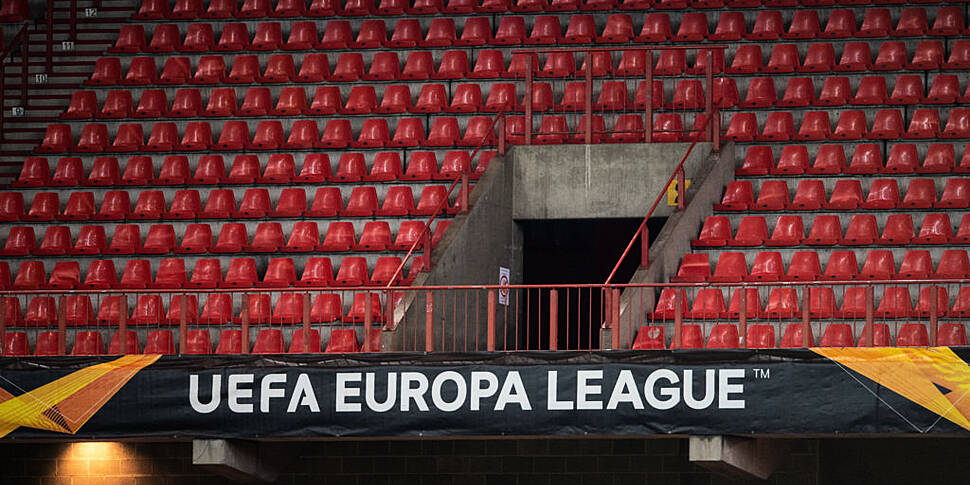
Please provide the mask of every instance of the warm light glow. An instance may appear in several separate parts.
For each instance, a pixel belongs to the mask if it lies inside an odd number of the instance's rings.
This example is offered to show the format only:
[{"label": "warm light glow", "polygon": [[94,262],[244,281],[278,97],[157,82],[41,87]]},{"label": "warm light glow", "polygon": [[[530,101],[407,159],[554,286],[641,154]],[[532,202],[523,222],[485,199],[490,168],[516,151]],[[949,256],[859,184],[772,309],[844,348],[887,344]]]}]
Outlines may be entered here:
[{"label": "warm light glow", "polygon": [[125,444],[116,442],[78,442],[73,444],[69,447],[71,453],[75,458],[84,459],[103,459],[118,458],[123,457]]}]

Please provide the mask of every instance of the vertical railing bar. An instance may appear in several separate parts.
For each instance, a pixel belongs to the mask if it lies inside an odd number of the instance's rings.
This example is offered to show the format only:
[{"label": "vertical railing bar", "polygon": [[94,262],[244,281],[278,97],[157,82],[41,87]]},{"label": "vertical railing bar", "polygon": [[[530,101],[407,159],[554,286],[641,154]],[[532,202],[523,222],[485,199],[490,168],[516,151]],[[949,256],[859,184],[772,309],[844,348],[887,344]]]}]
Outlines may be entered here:
[{"label": "vertical railing bar", "polygon": [[865,341],[865,347],[874,347],[874,329],[874,287],[868,285],[865,290],[865,323],[864,327]]},{"label": "vertical railing bar", "polygon": [[119,297],[119,327],[118,331],[119,339],[119,346],[120,354],[125,355],[128,353],[127,337],[128,325],[128,314],[127,295],[121,294]]},{"label": "vertical railing bar", "polygon": [[66,355],[66,312],[67,308],[66,297],[65,295],[60,295],[57,300],[58,306],[57,312],[58,334],[57,349],[58,355]]},{"label": "vertical railing bar", "polygon": [[803,347],[812,347],[810,340],[812,334],[811,330],[810,307],[810,292],[809,287],[805,286],[802,292],[802,311],[803,339]]},{"label": "vertical railing bar", "polygon": [[558,350],[558,293],[556,289],[550,289],[549,294],[549,342],[549,350]]},{"label": "vertical railing bar", "polygon": [[241,332],[241,354],[249,354],[249,343],[251,320],[249,300],[250,295],[246,293],[243,293],[242,298]]},{"label": "vertical railing bar", "polygon": [[744,287],[740,287],[738,291],[739,325],[739,332],[740,346],[743,348],[746,344],[747,320],[747,302],[746,295],[747,291]]},{"label": "vertical railing bar", "polygon": [[433,333],[434,298],[432,291],[427,291],[426,294],[425,317],[425,351],[430,352],[434,350]]},{"label": "vertical railing bar", "polygon": [[302,350],[305,353],[311,353],[310,343],[311,335],[311,301],[310,292],[305,292],[302,296],[303,303],[302,308],[303,341]]},{"label": "vertical railing bar", "polygon": [[683,324],[683,310],[681,306],[685,304],[684,300],[686,297],[684,290],[675,290],[674,319],[674,333],[672,345],[672,348],[681,349],[683,342],[682,328]]},{"label": "vertical railing bar", "polygon": [[645,86],[646,100],[645,106],[644,139],[645,143],[652,143],[653,127],[653,87],[652,89],[654,75],[653,68],[653,61],[654,57],[652,49],[644,52],[645,60],[645,70],[646,68],[645,78],[646,88]]},{"label": "vertical railing bar", "polygon": [[593,143],[593,139],[592,128],[593,124],[592,99],[593,86],[592,71],[592,52],[586,51],[586,67],[584,75],[584,111],[586,116],[583,128],[585,135],[584,143],[588,145]]},{"label": "vertical railing bar", "polygon": [[179,350],[183,355],[187,350],[187,336],[188,304],[189,299],[187,294],[182,294],[180,297],[179,322]]},{"label": "vertical railing bar", "polygon": [[47,30],[46,34],[47,38],[46,55],[46,69],[49,74],[52,70],[53,46],[53,0],[47,0]]},{"label": "vertical railing bar", "polygon": [[487,294],[487,337],[486,339],[488,351],[495,351],[496,349],[495,322],[496,298],[496,290],[489,290]]},{"label": "vertical railing bar", "polygon": [[364,312],[364,325],[363,348],[363,352],[372,352],[371,345],[371,331],[373,324],[373,315],[372,311],[373,307],[373,293],[367,291],[364,296],[365,311]]},{"label": "vertical railing bar", "polygon": [[931,285],[929,289],[930,297],[929,310],[930,314],[929,323],[930,326],[929,331],[929,338],[930,346],[938,346],[938,307],[939,287],[935,285]]},{"label": "vertical railing bar", "polygon": [[526,54],[526,65],[525,82],[526,88],[524,108],[525,113],[524,132],[525,139],[524,144],[528,146],[532,144],[533,105],[532,100],[534,86],[533,83],[533,59],[531,55]]}]

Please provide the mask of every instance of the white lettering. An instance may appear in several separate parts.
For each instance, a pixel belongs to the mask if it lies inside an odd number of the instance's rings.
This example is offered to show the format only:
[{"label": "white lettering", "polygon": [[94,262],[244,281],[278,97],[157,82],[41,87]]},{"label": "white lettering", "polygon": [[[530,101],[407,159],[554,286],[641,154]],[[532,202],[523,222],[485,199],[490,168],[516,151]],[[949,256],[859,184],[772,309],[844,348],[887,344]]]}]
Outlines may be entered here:
[{"label": "white lettering", "polygon": [[715,396],[715,387],[716,373],[715,369],[706,369],[705,374],[704,397],[700,400],[696,400],[693,393],[693,369],[684,369],[684,387],[683,398],[688,407],[695,409],[706,409],[712,404]]},{"label": "white lettering", "polygon": [[278,374],[268,374],[261,379],[260,404],[260,412],[265,413],[270,413],[270,399],[275,398],[284,398],[286,394],[285,388],[273,388],[272,385],[276,383],[282,383],[285,385],[287,378],[286,374],[276,373]]},{"label": "white lettering", "polygon": [[731,394],[741,394],[745,391],[742,383],[732,384],[729,379],[743,379],[745,374],[743,369],[723,369],[719,371],[718,388],[719,388],[718,399],[718,407],[724,409],[745,409],[745,401],[743,398],[739,399],[731,399]]},{"label": "white lettering", "polygon": [[308,407],[310,411],[316,413],[320,411],[313,387],[307,374],[301,372],[297,379],[293,395],[292,395],[287,408],[287,413],[292,413],[296,412],[298,406],[304,406]]},{"label": "white lettering", "polygon": [[237,413],[253,413],[253,404],[249,403],[240,403],[239,399],[251,399],[253,396],[253,389],[239,387],[245,384],[252,384],[255,377],[251,374],[233,374],[228,376],[228,406],[231,411]]},{"label": "white lettering", "polygon": [[514,403],[519,405],[522,410],[528,411],[532,410],[531,404],[518,371],[509,371],[504,382],[495,406],[495,411],[501,411],[505,409],[506,405]]},{"label": "white lettering", "polygon": [[360,389],[357,387],[349,387],[348,384],[360,382],[361,378],[361,373],[337,373],[336,380],[336,388],[335,392],[336,396],[336,412],[361,412],[361,407],[360,403],[349,403],[345,400],[349,397],[360,397]]},{"label": "white lettering", "polygon": [[396,403],[397,389],[397,372],[389,372],[386,379],[387,383],[386,397],[384,402],[377,402],[375,395],[375,373],[369,371],[365,376],[365,403],[370,410],[377,412],[386,412],[392,409]]},{"label": "white lettering", "polygon": [[668,398],[660,400],[654,392],[657,382],[661,379],[665,379],[672,384],[676,384],[680,381],[676,373],[668,369],[658,369],[650,374],[645,381],[644,390],[644,395],[647,402],[652,408],[663,410],[670,409],[677,405],[680,401],[679,390],[677,387],[665,388],[660,388],[660,395]]},{"label": "white lettering", "polygon": [[628,403],[632,404],[633,408],[640,410],[644,408],[643,401],[636,389],[636,384],[631,370],[622,370],[618,377],[607,405],[607,410],[615,410],[620,403]]},{"label": "white lettering", "polygon": [[547,396],[547,410],[570,410],[574,409],[574,404],[572,401],[564,400],[558,400],[558,371],[548,371],[547,384],[548,393]]},{"label": "white lettering", "polygon": [[[413,399],[417,408],[421,411],[428,411],[429,409],[423,395],[428,391],[428,382],[427,378],[424,374],[417,372],[401,372],[401,400],[400,407],[401,411],[410,411],[410,404]],[[411,383],[416,383],[418,387],[412,387]]]},{"label": "white lettering", "polygon": [[[464,404],[467,394],[467,388],[465,380],[458,372],[452,371],[446,371],[437,375],[432,383],[432,400],[435,406],[439,409],[446,412],[452,412],[461,408]],[[446,381],[454,382],[457,391],[454,400],[450,401],[446,401],[442,395],[442,387]]]},{"label": "white lettering", "polygon": [[205,414],[213,412],[219,407],[221,400],[221,375],[215,374],[212,375],[211,397],[209,403],[201,403],[199,399],[199,376],[191,373],[189,387],[189,398],[192,409],[198,413]]},{"label": "white lettering", "polygon": [[600,395],[603,388],[599,385],[592,385],[587,382],[592,379],[602,380],[603,376],[602,370],[577,370],[576,409],[583,410],[601,410],[603,406],[602,400],[589,400],[589,395]]},{"label": "white lettering", "polygon": [[[498,380],[493,372],[475,371],[471,373],[471,385],[470,396],[471,402],[470,406],[472,411],[479,411],[481,399],[493,396],[498,391]],[[487,387],[482,387],[482,383],[487,383]]]}]

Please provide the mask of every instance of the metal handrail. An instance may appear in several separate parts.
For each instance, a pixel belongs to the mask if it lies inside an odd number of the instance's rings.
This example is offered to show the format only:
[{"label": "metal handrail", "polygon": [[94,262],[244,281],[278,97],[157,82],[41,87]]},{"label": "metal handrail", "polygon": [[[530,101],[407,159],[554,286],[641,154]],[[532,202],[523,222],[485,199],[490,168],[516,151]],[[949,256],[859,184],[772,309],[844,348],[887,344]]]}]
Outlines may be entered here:
[{"label": "metal handrail", "polygon": [[2,128],[5,118],[5,83],[6,79],[5,66],[7,59],[11,54],[14,46],[19,39],[21,50],[21,105],[26,107],[28,95],[28,70],[29,48],[29,36],[28,31],[29,23],[24,22],[17,34],[12,38],[9,45],[0,54],[0,128]]},{"label": "metal handrail", "polygon": [[[455,187],[460,181],[462,188],[459,194],[459,205],[462,212],[467,212],[468,208],[469,178],[470,173],[466,172],[454,180],[448,190],[446,195],[426,222],[422,235],[413,242],[409,250],[398,266],[385,288],[389,289],[395,286],[395,283],[402,274],[403,269],[419,245],[423,245],[425,250],[425,270],[431,269],[432,230],[431,225],[439,213],[444,210]],[[504,113],[498,113],[491,121],[486,133],[479,142],[468,159],[472,161],[494,133],[494,129],[497,123],[501,124],[499,120],[504,120]],[[499,154],[505,155],[504,136],[504,129],[499,129]],[[469,165],[468,170],[472,170]]]}]

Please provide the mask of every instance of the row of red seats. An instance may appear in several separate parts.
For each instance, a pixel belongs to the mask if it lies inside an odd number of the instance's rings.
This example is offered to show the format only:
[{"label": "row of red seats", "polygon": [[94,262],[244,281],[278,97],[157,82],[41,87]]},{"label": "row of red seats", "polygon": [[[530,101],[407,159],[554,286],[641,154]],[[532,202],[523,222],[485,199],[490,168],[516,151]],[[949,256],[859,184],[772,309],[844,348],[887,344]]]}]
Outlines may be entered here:
[{"label": "row of red seats", "polygon": [[743,252],[720,252],[715,271],[711,273],[708,253],[689,253],[684,256],[676,276],[670,279],[676,282],[713,282],[823,280],[871,280],[939,278],[944,279],[966,278],[970,273],[970,263],[965,249],[944,249],[939,259],[937,270],[933,272],[933,262],[928,250],[907,250],[898,272],[890,250],[869,250],[860,272],[855,251],[838,250],[830,252],[826,269],[822,271],[817,251],[800,251],[793,253],[787,273],[780,252],[766,251],[757,253],[750,272]]},{"label": "row of red seats", "polygon": [[[701,325],[685,325],[681,327],[682,337],[680,348],[684,349],[753,348],[775,348],[777,344],[773,325],[748,325],[743,345],[739,345],[738,328],[732,324],[717,324],[712,327],[705,346]],[[879,347],[920,347],[931,346],[925,325],[918,323],[908,323],[900,326],[894,345],[888,324],[874,324],[873,345]],[[817,345],[821,347],[840,347],[867,346],[867,341],[861,336],[856,344],[851,326],[847,324],[828,323]],[[639,330],[632,346],[633,350],[641,350],[675,348],[672,343],[669,347],[664,338],[664,326],[643,326]],[[966,331],[962,323],[941,323],[937,340],[932,346],[967,346]],[[780,343],[780,348],[798,348],[805,347],[803,336],[804,329],[802,323],[791,323],[786,328]],[[815,340],[810,334],[808,346],[816,346]]]},{"label": "row of red seats", "polygon": [[532,19],[531,31],[524,17],[502,16],[494,33],[488,17],[472,17],[463,20],[460,36],[454,18],[436,18],[431,20],[424,34],[418,19],[403,19],[395,22],[390,37],[384,20],[363,20],[355,34],[347,20],[329,20],[321,38],[315,22],[296,22],[291,25],[285,42],[281,25],[277,22],[259,23],[252,39],[244,23],[223,24],[217,42],[212,23],[189,24],[183,40],[177,24],[159,24],[147,42],[143,25],[123,25],[115,44],[108,51],[114,53],[165,53],[176,52],[304,50],[315,49],[352,49],[502,45],[533,45],[686,41],[708,39],[714,41],[800,39],[854,37],[863,38],[886,37],[915,37],[927,35],[959,35],[965,33],[964,16],[958,7],[942,8],[931,30],[925,8],[905,8],[894,28],[889,9],[868,9],[858,30],[852,10],[839,10],[830,15],[825,32],[821,30],[818,12],[814,10],[795,11],[787,30],[780,11],[759,11],[750,32],[746,28],[744,13],[727,11],[719,15],[715,31],[709,34],[706,16],[702,13],[685,13],[677,34],[673,34],[667,13],[647,13],[637,35],[632,16],[625,14],[608,15],[602,30],[597,29],[593,15],[571,15],[564,33],[558,16],[537,16]]},{"label": "row of red seats", "polygon": [[[81,226],[76,241],[72,241],[70,228],[66,226],[48,226],[38,246],[32,226],[12,226],[0,254],[11,256],[42,255],[153,254],[165,254],[173,252],[180,254],[260,252],[367,251],[407,251],[424,236],[425,223],[421,221],[402,221],[395,236],[387,221],[366,221],[358,239],[353,223],[346,221],[333,222],[328,225],[322,242],[316,221],[296,221],[286,238],[280,223],[260,223],[250,241],[245,224],[235,223],[222,224],[217,238],[213,238],[212,228],[207,224],[191,224],[186,227],[178,244],[176,232],[172,225],[152,225],[143,241],[138,225],[121,225],[114,227],[110,245],[103,226]],[[432,244],[437,242],[450,221],[438,222]]]},{"label": "row of red seats", "polygon": [[[85,84],[94,86],[176,84],[260,83],[385,81],[398,80],[524,78],[530,66],[537,77],[567,77],[584,72],[586,60],[577,70],[574,54],[564,52],[547,54],[543,64],[535,53],[513,53],[507,68],[502,52],[497,50],[478,51],[473,68],[466,51],[447,51],[443,53],[437,70],[432,52],[415,50],[409,54],[402,70],[396,51],[375,53],[368,68],[360,52],[341,53],[332,71],[326,53],[306,54],[298,72],[291,54],[271,54],[262,73],[257,55],[236,56],[227,76],[225,60],[222,56],[201,56],[193,76],[189,57],[169,57],[159,75],[153,57],[136,57],[131,59],[127,73],[123,77],[120,58],[100,57],[90,78]],[[848,72],[945,69],[962,70],[970,68],[970,41],[958,40],[951,47],[949,59],[944,59],[944,47],[941,41],[925,40],[919,43],[910,59],[903,41],[882,42],[874,62],[869,44],[864,42],[845,43],[838,63],[833,45],[828,43],[811,43],[802,61],[796,44],[775,44],[766,65],[760,44],[739,45],[729,65],[717,55],[712,64],[712,71],[734,74],[809,72]],[[609,52],[590,56],[591,68],[595,76],[643,76],[647,71],[646,51],[624,50],[616,67]],[[703,74],[707,68],[707,56],[696,56],[693,66],[688,68],[686,50],[661,50],[652,71],[657,75]]]},{"label": "row of red seats", "polygon": [[764,216],[746,216],[741,219],[733,236],[729,218],[724,216],[710,216],[705,219],[698,239],[691,241],[694,247],[797,246],[803,244],[812,245],[883,245],[934,244],[965,244],[970,242],[970,214],[963,215],[955,235],[948,213],[935,213],[922,216],[922,226],[916,235],[912,214],[890,214],[884,223],[881,237],[875,215],[868,214],[853,214],[843,234],[839,216],[819,215],[814,218],[808,237],[805,236],[803,217],[798,215],[783,215],[778,217],[769,236],[768,226]]},{"label": "row of red seats", "polygon": [[[216,325],[242,322],[243,310],[249,310],[249,321],[254,324],[285,323],[303,322],[304,294],[292,293],[280,293],[276,299],[275,309],[269,294],[247,294],[240,303],[238,313],[233,312],[233,294],[208,294],[200,316],[196,295],[172,295],[166,312],[161,295],[138,295],[136,305],[132,307],[126,302],[126,322],[133,325],[180,325],[183,307],[186,311],[186,323]],[[116,325],[120,322],[122,296],[106,296],[99,299],[96,312],[89,295],[69,295],[64,302],[65,323],[69,326]],[[37,296],[30,299],[25,317],[20,311],[20,301],[16,298],[10,297],[4,298],[3,307],[5,321],[8,326],[49,326],[57,322],[57,302],[53,296]],[[354,293],[352,303],[345,314],[340,293],[317,294],[311,307],[311,323],[329,323],[337,321],[360,322],[366,314],[365,300],[367,293]],[[381,314],[380,295],[372,293],[371,311],[375,322],[383,320]]]},{"label": "row of red seats", "polygon": [[69,152],[88,153],[149,151],[153,152],[223,150],[299,150],[325,148],[446,147],[494,144],[494,126],[490,118],[481,116],[477,122],[469,121],[463,136],[456,117],[435,117],[425,136],[425,120],[420,118],[398,118],[392,137],[388,120],[383,118],[366,118],[355,137],[349,119],[328,119],[321,136],[316,121],[303,119],[294,121],[288,136],[284,134],[282,122],[278,120],[260,121],[250,138],[250,130],[247,121],[225,121],[217,138],[213,136],[212,125],[206,121],[187,122],[180,138],[176,122],[161,122],[153,124],[146,143],[142,123],[118,124],[113,141],[105,124],[89,123],[84,125],[76,144],[69,124],[54,124],[48,125],[43,141],[34,151],[41,153],[62,153]]},{"label": "row of red seats", "polygon": [[740,12],[723,12],[719,14],[713,31],[709,30],[710,21],[705,13],[685,13],[679,16],[680,22],[677,28],[673,28],[671,20],[667,13],[646,13],[639,35],[634,40],[646,42],[687,41],[736,41],[743,38],[751,40],[798,39],[811,39],[818,38],[833,39],[857,37],[862,38],[884,37],[945,36],[958,36],[966,32],[964,11],[958,6],[948,6],[937,9],[931,28],[926,10],[922,7],[910,7],[902,9],[895,25],[889,9],[869,9],[864,12],[861,25],[857,22],[855,10],[839,9],[830,11],[823,30],[818,9],[800,9],[793,12],[786,29],[782,11],[759,11],[750,31],[748,30],[744,14]]},{"label": "row of red seats", "polygon": [[105,191],[98,210],[93,192],[72,192],[62,212],[57,192],[35,194],[29,211],[24,212],[23,197],[19,192],[0,193],[0,219],[8,221],[20,220],[24,221],[151,220],[179,220],[200,218],[213,219],[281,217],[365,217],[398,215],[427,216],[444,213],[453,214],[458,212],[458,208],[449,202],[448,189],[442,185],[424,186],[416,203],[410,186],[394,188],[386,193],[383,204],[379,203],[376,188],[372,186],[354,187],[345,205],[339,187],[322,187],[317,190],[313,201],[308,210],[305,190],[301,188],[283,189],[274,211],[268,189],[247,189],[237,207],[232,189],[214,189],[209,192],[206,204],[202,206],[199,192],[195,189],[175,191],[171,204],[166,204],[163,191],[141,191],[135,204],[131,205],[129,193],[125,191]]},{"label": "row of red seats", "polygon": [[905,196],[901,198],[898,182],[894,179],[876,179],[872,181],[867,196],[863,199],[861,181],[857,179],[840,179],[836,181],[827,203],[824,183],[820,180],[800,180],[794,197],[790,200],[788,186],[786,180],[769,180],[762,182],[758,197],[754,197],[751,182],[746,180],[729,182],[721,203],[715,205],[714,210],[732,211],[759,210],[769,211],[802,210],[861,210],[924,209],[965,209],[970,206],[970,179],[956,178],[947,178],[943,193],[936,199],[935,181],[928,179],[915,179],[909,182]]},{"label": "row of red seats", "polygon": [[879,109],[872,117],[871,126],[867,121],[867,112],[862,110],[847,110],[840,113],[833,130],[829,111],[812,111],[803,113],[800,127],[796,133],[793,111],[773,111],[768,113],[760,129],[756,113],[742,112],[733,114],[724,135],[726,139],[739,142],[764,141],[782,141],[859,140],[863,139],[882,140],[911,139],[955,139],[970,138],[970,108],[951,108],[945,126],[941,121],[940,111],[934,108],[919,108],[912,111],[907,129],[900,109]]},{"label": "row of red seats", "polygon": [[[260,223],[250,243],[244,223],[222,224],[218,238],[214,238],[209,224],[191,224],[186,227],[180,244],[176,244],[176,233],[171,225],[152,225],[143,244],[138,225],[126,225],[116,226],[109,245],[102,226],[82,226],[74,245],[68,226],[48,226],[40,245],[36,244],[33,227],[21,226],[12,227],[0,255],[128,254],[163,254],[174,252],[179,254],[261,252],[366,251],[407,250],[424,235],[425,224],[420,221],[403,221],[395,238],[387,221],[370,221],[366,223],[358,240],[352,223],[344,221],[329,223],[321,244],[317,224],[313,221],[297,221],[291,229],[289,238],[285,237],[280,223]],[[439,240],[449,221],[439,222],[433,237],[434,245]]]},{"label": "row of red seats", "polygon": [[[187,278],[184,259],[162,259],[153,283],[149,260],[129,260],[119,281],[113,260],[93,260],[82,279],[79,263],[75,261],[55,262],[48,278],[42,261],[23,261],[9,287],[16,290],[34,290],[41,289],[68,290],[77,288],[88,289],[187,288],[238,288],[308,286],[342,286],[387,285],[393,276],[395,283],[405,279],[403,271],[394,276],[403,259],[395,256],[383,256],[378,258],[372,274],[368,273],[367,260],[362,256],[343,257],[335,278],[329,257],[308,258],[300,280],[296,279],[296,271],[292,258],[271,258],[262,278],[259,278],[254,258],[235,258],[231,260],[224,278],[220,259],[197,259],[190,278]],[[415,258],[407,280],[411,280],[424,266],[423,258]]]},{"label": "row of red seats", "polygon": [[[148,333],[143,351],[136,331],[128,331],[125,354],[176,354],[174,338],[171,330],[154,330]],[[285,344],[281,329],[260,329],[250,354],[276,354],[285,353]],[[76,332],[70,355],[81,356],[106,354],[101,332]],[[326,353],[350,353],[362,351],[354,329],[332,329],[326,349]],[[31,356],[28,335],[22,332],[9,332],[4,334],[0,355],[11,357]],[[209,330],[188,330],[186,345],[180,354],[201,355],[214,353]],[[242,354],[240,330],[222,330],[215,354]],[[58,334],[54,332],[42,332],[36,337],[34,356],[49,356],[58,355]],[[294,330],[288,353],[295,354],[304,352],[303,328],[298,328]],[[310,329],[309,350],[312,354],[321,352],[321,340],[319,329]],[[122,344],[120,332],[115,332],[107,348],[107,355],[121,355]],[[379,349],[379,331],[372,336],[372,349]]]},{"label": "row of red seats", "polygon": [[[804,291],[794,288],[774,288],[770,290],[766,306],[762,308],[758,290],[754,288],[735,289],[730,305],[725,305],[722,289],[710,288],[698,290],[694,298],[692,307],[689,311],[686,291],[667,288],[662,291],[651,317],[655,319],[674,319],[678,300],[681,305],[681,311],[684,318],[695,319],[713,319],[736,318],[740,317],[740,294],[745,291],[745,316],[749,318],[787,318],[800,317],[799,301]],[[840,308],[837,304],[835,292],[832,287],[809,288],[809,315],[815,318],[840,318],[855,319],[864,318],[866,314],[866,287],[845,287]],[[909,287],[887,287],[882,290],[881,297],[873,296],[874,316],[878,318],[928,317],[931,312],[932,288],[924,287],[918,291],[917,306],[913,308]],[[946,287],[937,287],[937,316],[961,317],[970,315],[970,288],[962,287],[951,310]]]},{"label": "row of red seats", "polygon": [[450,151],[445,153],[440,168],[435,152],[416,151],[411,153],[405,171],[399,152],[378,152],[374,157],[368,174],[365,153],[355,152],[342,153],[335,170],[331,173],[331,163],[328,154],[309,154],[304,157],[301,170],[297,172],[293,154],[271,154],[262,170],[257,155],[236,155],[227,173],[222,155],[205,155],[198,158],[194,175],[190,170],[188,156],[166,155],[156,176],[151,157],[139,156],[129,157],[124,171],[120,171],[118,159],[114,157],[96,157],[86,177],[80,157],[64,157],[59,159],[52,174],[47,158],[29,157],[25,160],[18,178],[12,185],[16,187],[134,186],[141,185],[179,185],[313,183],[334,182],[387,182],[399,180],[451,180],[467,172],[473,180],[482,175],[496,151],[483,152],[473,172],[468,151]]},{"label": "row of red seats", "polygon": [[[941,74],[934,76],[928,93],[924,92],[922,75],[902,75],[897,78],[892,93],[888,90],[886,76],[867,76],[860,79],[854,95],[848,77],[836,76],[826,77],[817,96],[811,77],[788,78],[783,93],[779,98],[774,78],[768,76],[750,79],[743,101],[739,96],[735,83],[718,80],[715,85],[715,98],[719,100],[717,105],[722,108],[740,107],[746,108],[832,106],[855,105],[859,106],[933,104],[946,104],[970,102],[970,84],[962,94],[958,75]],[[679,85],[674,94],[675,102],[681,89]],[[703,95],[703,90],[698,92]]]},{"label": "row of red seats", "polygon": [[[231,18],[294,17],[303,16],[317,17],[346,16],[395,15],[407,14],[416,15],[486,13],[556,11],[601,11],[616,8],[626,10],[643,10],[649,8],[653,2],[649,0],[486,0],[385,0],[350,0],[342,3],[336,0],[311,0],[309,6],[305,0],[280,0],[273,6],[269,0],[245,0],[241,5],[235,0],[217,0],[204,7],[201,0],[177,0],[170,10],[167,0],[144,0],[132,19],[145,20],[169,19],[190,20],[200,18],[218,19]],[[658,8],[685,8],[687,0],[663,0],[656,3]],[[763,0],[730,0],[728,5],[749,7],[760,6]],[[714,5],[706,6],[707,2],[724,6],[724,0],[705,0],[691,3],[704,4],[704,8],[718,8]],[[781,6],[793,0],[767,0],[769,4]],[[860,0],[842,0],[851,2]]]},{"label": "row of red seats", "polygon": [[735,170],[736,176],[851,174],[909,174],[966,173],[970,172],[970,149],[964,149],[958,164],[954,145],[933,143],[928,145],[924,155],[920,158],[918,146],[911,143],[896,143],[891,146],[888,156],[884,159],[879,144],[863,143],[855,146],[851,159],[847,164],[843,145],[820,145],[812,162],[806,145],[784,145],[776,162],[770,146],[753,146],[748,148],[741,167]]},{"label": "row of red seats", "polygon": [[[391,85],[384,88],[381,98],[374,86],[353,86],[345,102],[336,86],[317,87],[309,104],[303,87],[283,87],[275,103],[269,89],[264,87],[249,87],[239,105],[234,88],[215,88],[205,101],[199,90],[194,88],[178,89],[170,106],[164,90],[144,90],[136,106],[130,91],[114,90],[108,92],[100,108],[95,91],[75,91],[67,109],[59,118],[68,120],[176,117],[180,118],[241,116],[246,117],[342,114],[460,113],[523,111],[528,93],[519,98],[516,85],[512,83],[495,83],[490,86],[485,97],[480,83],[456,85],[450,99],[445,84],[423,84],[415,101],[408,85]],[[577,112],[585,109],[585,85],[581,80],[565,83],[561,94],[555,94],[552,83],[534,82],[531,94],[533,110],[539,112],[552,110]],[[643,109],[646,105],[646,83],[642,80],[637,86],[632,104],[625,81],[605,81],[596,91],[592,109],[599,111],[612,111],[628,109]],[[663,81],[658,80],[653,82],[652,105],[655,109],[702,109],[705,103],[704,90],[700,80],[682,80],[677,84],[669,101],[665,101]],[[737,87],[733,79],[719,79],[715,85],[714,97],[722,96],[717,104],[724,109],[738,105]],[[759,96],[750,91],[742,107],[768,106],[776,102],[757,103],[752,100]],[[814,93],[806,90],[807,99],[814,99]],[[785,106],[805,106],[809,104],[785,104]]]}]

